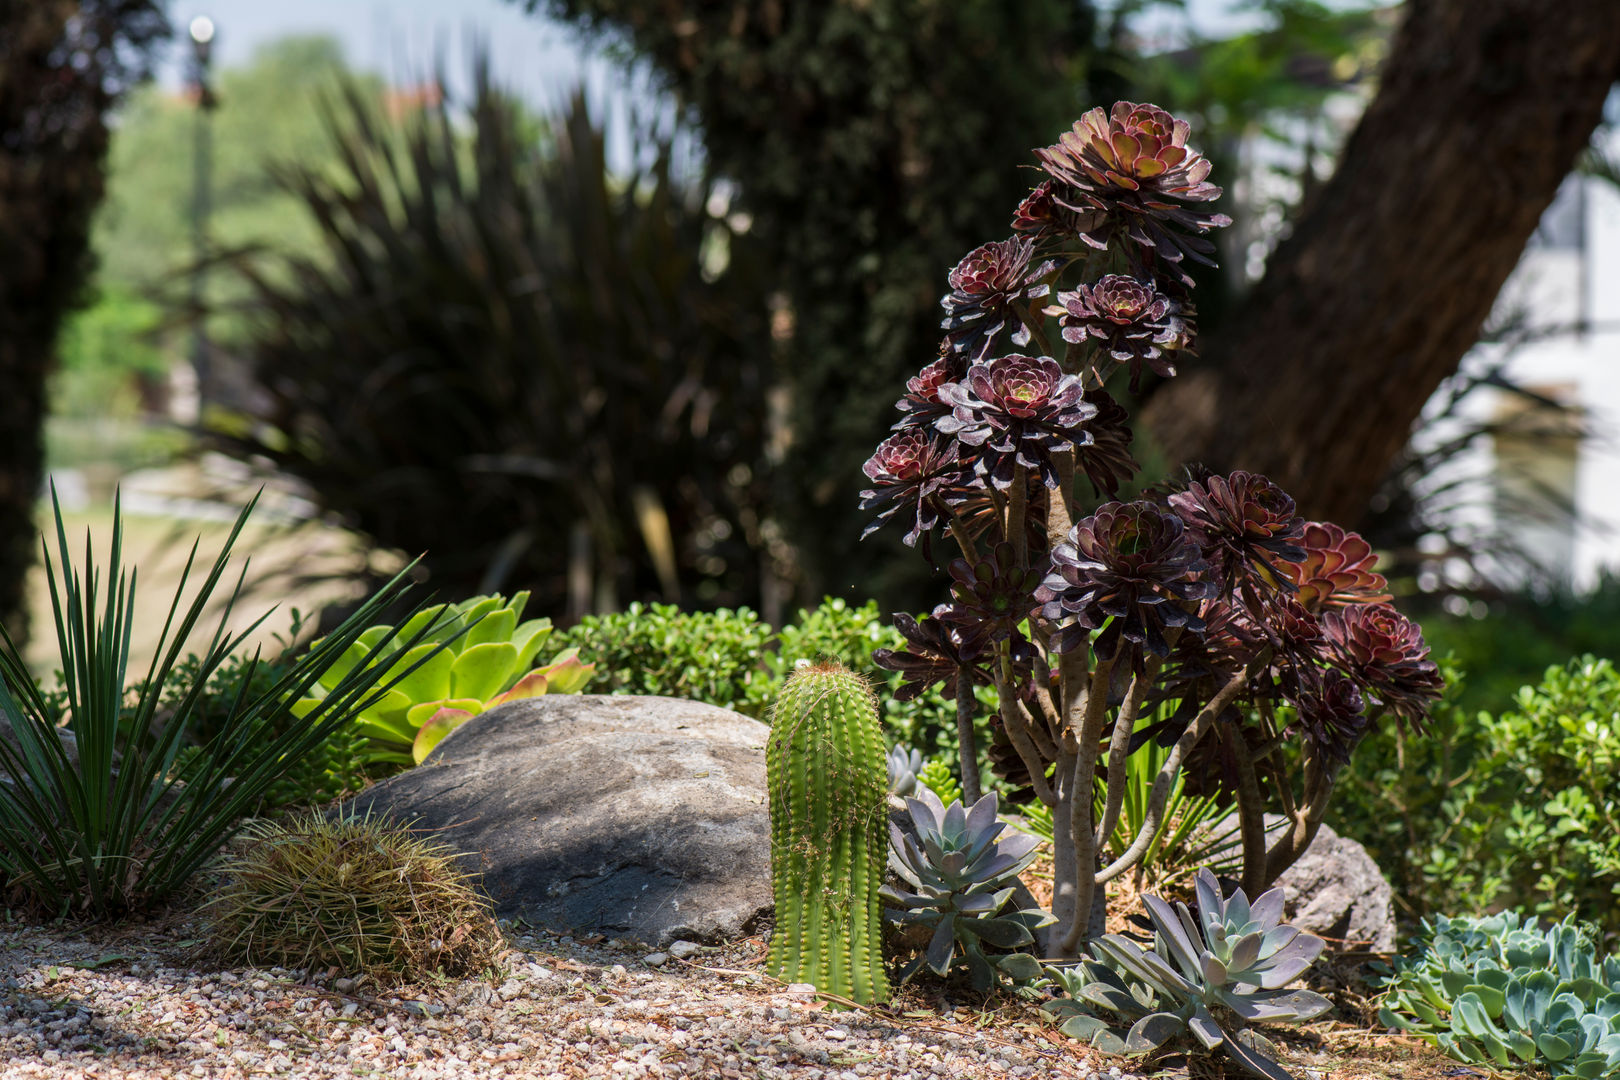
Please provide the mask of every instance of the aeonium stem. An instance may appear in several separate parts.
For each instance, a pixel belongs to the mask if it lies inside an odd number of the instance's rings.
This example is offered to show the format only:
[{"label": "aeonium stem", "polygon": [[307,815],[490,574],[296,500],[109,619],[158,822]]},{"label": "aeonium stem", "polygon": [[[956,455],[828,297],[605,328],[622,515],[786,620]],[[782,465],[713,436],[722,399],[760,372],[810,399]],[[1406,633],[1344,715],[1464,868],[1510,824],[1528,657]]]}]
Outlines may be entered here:
[{"label": "aeonium stem", "polygon": [[[1103,817],[1096,830],[1095,843],[1098,850],[1102,850],[1117,826],[1124,802],[1126,761],[1140,708],[1162,665],[1162,659],[1154,655],[1148,659],[1142,672],[1134,675],[1111,734],[1105,786],[1105,805]],[[1173,635],[1179,636],[1179,628],[1172,628],[1167,636],[1173,646]]]},{"label": "aeonium stem", "polygon": [[962,795],[965,805],[970,806],[980,799],[980,786],[974,720],[977,704],[973,688],[971,669],[964,665],[958,668],[956,702],[957,710],[957,730],[959,742],[959,760],[962,779]]},{"label": "aeonium stem", "polygon": [[1096,884],[1102,885],[1134,866],[1141,859],[1159,828],[1171,788],[1185,758],[1192,748],[1206,733],[1215,720],[1246,686],[1249,678],[1248,669],[1242,669],[1235,673],[1214,697],[1205,705],[1178,739],[1154,781],[1146,814],[1136,836],[1129,848],[1112,863],[1096,874]]},{"label": "aeonium stem", "polygon": [[1068,842],[1074,846],[1076,862],[1079,869],[1074,920],[1062,942],[1066,954],[1076,948],[1081,937],[1087,936],[1095,887],[1097,848],[1093,818],[1093,778],[1106,712],[1108,692],[1112,669],[1119,659],[1117,652],[1114,657],[1099,661],[1090,678],[1083,722],[1077,737],[1077,749],[1072,774],[1072,803],[1068,823]]}]

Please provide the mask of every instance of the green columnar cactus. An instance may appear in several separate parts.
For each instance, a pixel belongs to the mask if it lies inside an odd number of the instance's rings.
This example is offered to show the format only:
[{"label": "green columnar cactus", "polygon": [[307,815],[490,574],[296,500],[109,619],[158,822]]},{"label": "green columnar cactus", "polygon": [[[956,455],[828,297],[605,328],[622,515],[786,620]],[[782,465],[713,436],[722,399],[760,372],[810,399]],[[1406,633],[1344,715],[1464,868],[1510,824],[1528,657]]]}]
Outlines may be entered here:
[{"label": "green columnar cactus", "polygon": [[768,973],[784,981],[805,983],[864,1004],[887,999],[890,990],[883,965],[879,889],[884,884],[887,771],[875,696],[866,681],[833,661],[799,668],[786,682],[774,707],[767,755],[776,922],[768,959]]}]

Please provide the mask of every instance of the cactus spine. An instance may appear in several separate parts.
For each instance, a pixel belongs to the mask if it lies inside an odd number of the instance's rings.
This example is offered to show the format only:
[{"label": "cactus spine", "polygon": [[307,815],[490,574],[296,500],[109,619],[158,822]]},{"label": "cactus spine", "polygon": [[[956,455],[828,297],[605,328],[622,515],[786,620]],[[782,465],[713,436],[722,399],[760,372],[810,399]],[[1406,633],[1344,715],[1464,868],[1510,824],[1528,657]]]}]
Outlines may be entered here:
[{"label": "cactus spine", "polygon": [[774,707],[767,756],[776,923],[768,958],[768,973],[787,982],[802,982],[864,1004],[887,999],[890,989],[883,965],[880,897],[887,857],[886,826],[887,769],[875,695],[864,679],[833,662],[800,668],[787,680]]}]

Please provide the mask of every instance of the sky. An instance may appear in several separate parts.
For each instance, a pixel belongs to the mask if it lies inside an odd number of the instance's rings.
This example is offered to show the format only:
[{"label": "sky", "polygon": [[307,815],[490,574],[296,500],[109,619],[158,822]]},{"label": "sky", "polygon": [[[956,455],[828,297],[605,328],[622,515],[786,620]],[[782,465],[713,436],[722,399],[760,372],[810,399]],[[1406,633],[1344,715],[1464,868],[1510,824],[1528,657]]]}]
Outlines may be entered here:
[{"label": "sky", "polygon": [[582,79],[595,97],[619,98],[623,93],[623,78],[616,66],[596,55],[570,31],[507,0],[248,0],[175,0],[169,11],[177,32],[159,69],[160,82],[176,89],[184,81],[190,46],[184,30],[197,15],[205,15],[215,23],[214,65],[231,66],[246,62],[257,48],[283,36],[320,33],[339,39],[351,66],[382,74],[395,83],[414,83],[433,71],[440,57],[452,90],[467,78],[469,49],[480,38],[488,46],[496,79],[537,106],[560,104]]},{"label": "sky", "polygon": [[[198,15],[207,15],[216,24],[215,64],[230,65],[246,62],[257,47],[288,34],[324,33],[339,39],[352,66],[382,74],[396,82],[412,82],[434,67],[435,55],[442,51],[452,88],[466,75],[468,46],[474,35],[488,42],[496,77],[538,107],[560,103],[582,78],[595,101],[617,104],[646,92],[627,85],[617,66],[596,54],[570,30],[538,15],[531,15],[510,0],[174,0],[170,12],[179,34],[160,70],[160,81],[174,88],[182,84],[189,45],[182,30]],[[1144,15],[1138,25],[1151,39],[1174,34],[1186,22],[1208,36],[1232,33],[1255,25],[1255,16],[1239,0],[1186,0],[1184,17],[1173,3]],[[1330,0],[1341,5],[1353,0]]]}]

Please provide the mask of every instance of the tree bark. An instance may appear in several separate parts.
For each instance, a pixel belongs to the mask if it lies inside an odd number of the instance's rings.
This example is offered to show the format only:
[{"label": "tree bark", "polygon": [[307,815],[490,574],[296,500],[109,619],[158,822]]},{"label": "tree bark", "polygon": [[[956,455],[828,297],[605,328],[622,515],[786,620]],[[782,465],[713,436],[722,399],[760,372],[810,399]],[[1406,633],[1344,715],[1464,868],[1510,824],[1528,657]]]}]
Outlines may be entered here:
[{"label": "tree bark", "polygon": [[1338,169],[1298,216],[1292,233],[1271,256],[1265,274],[1220,333],[1204,341],[1204,356],[1150,399],[1143,418],[1172,461],[1264,472],[1293,494],[1306,517],[1357,522],[1429,397],[1468,351],[1545,210],[1596,126],[1610,88],[1620,75],[1620,2],[1601,0],[1409,0],[1378,90],[1345,147]]}]

